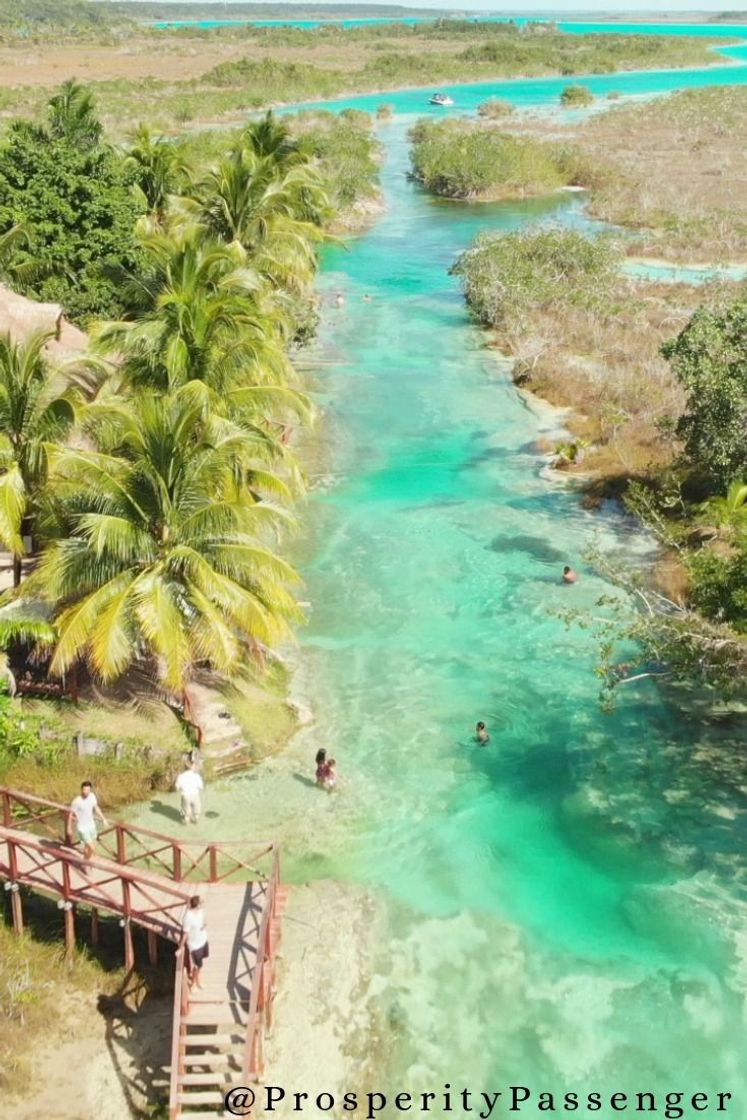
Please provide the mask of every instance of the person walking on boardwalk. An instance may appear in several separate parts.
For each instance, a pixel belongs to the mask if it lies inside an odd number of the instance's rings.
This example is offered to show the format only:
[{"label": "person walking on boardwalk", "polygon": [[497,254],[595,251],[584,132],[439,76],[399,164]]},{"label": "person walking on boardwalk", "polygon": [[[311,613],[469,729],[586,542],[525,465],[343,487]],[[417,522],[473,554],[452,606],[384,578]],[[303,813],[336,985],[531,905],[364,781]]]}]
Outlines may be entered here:
[{"label": "person walking on boardwalk", "polygon": [[196,895],[191,897],[182,924],[182,944],[186,944],[187,954],[187,967],[189,983],[201,989],[200,975],[204,962],[209,957],[209,948],[205,917],[200,897]]},{"label": "person walking on boardwalk", "polygon": [[177,778],[175,785],[176,790],[181,796],[181,814],[183,822],[197,823],[201,814],[201,795],[204,788],[204,782],[198,771],[196,760],[190,760],[185,769]]},{"label": "person walking on boardwalk", "polygon": [[103,827],[107,827],[107,822],[98,805],[97,796],[93,793],[91,782],[87,780],[81,784],[80,794],[71,801],[70,812],[75,818],[78,843],[82,844],[85,859],[89,860],[93,856],[97,839],[96,818],[97,816]]}]

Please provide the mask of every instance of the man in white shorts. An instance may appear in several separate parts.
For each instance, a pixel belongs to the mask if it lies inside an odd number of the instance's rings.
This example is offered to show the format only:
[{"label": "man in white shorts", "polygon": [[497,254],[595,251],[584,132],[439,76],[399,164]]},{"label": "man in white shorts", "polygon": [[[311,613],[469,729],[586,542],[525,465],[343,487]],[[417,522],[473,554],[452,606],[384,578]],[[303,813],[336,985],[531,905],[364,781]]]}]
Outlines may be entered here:
[{"label": "man in white shorts", "polygon": [[83,781],[80,794],[74,798],[70,806],[71,812],[75,818],[78,842],[82,844],[85,858],[89,859],[93,856],[97,837],[96,823],[94,817],[98,817],[103,827],[107,827],[107,823],[100,809],[90,781]]},{"label": "man in white shorts", "polygon": [[201,812],[201,795],[204,788],[204,782],[197,769],[196,761],[189,761],[185,770],[177,778],[175,787],[181,796],[181,814],[184,822],[198,823]]}]

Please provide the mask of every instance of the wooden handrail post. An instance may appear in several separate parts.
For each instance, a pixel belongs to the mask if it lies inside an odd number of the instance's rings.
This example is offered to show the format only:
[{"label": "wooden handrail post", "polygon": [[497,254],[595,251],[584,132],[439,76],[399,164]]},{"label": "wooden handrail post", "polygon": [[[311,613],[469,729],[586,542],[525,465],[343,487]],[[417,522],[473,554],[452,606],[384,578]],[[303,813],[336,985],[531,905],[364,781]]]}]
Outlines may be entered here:
[{"label": "wooden handrail post", "polygon": [[63,907],[66,950],[66,956],[70,957],[73,953],[75,948],[75,936],[74,915],[72,899],[72,890],[70,878],[70,866],[67,859],[62,859]]},{"label": "wooden handrail post", "polygon": [[126,855],[126,837],[124,827],[119,823],[115,824],[116,832],[116,841],[117,861],[121,864],[126,864],[127,860]]},{"label": "wooden handrail post", "polygon": [[14,931],[17,936],[23,935],[23,920],[22,903],[18,881],[18,866],[16,846],[11,840],[8,844],[9,863],[10,875],[11,910],[13,921]]},{"label": "wooden handrail post", "polygon": [[182,852],[180,844],[177,842],[172,843],[173,863],[173,876],[176,881],[182,881]]},{"label": "wooden handrail post", "polygon": [[3,823],[4,827],[12,827],[12,822],[10,796],[7,790],[2,790]]},{"label": "wooden handrail post", "polygon": [[209,881],[214,883],[217,882],[218,877],[217,856],[217,845],[213,844],[209,844]]},{"label": "wooden handrail post", "polygon": [[124,945],[125,955],[125,967],[128,972],[134,968],[135,961],[131,922],[131,908],[130,885],[129,880],[122,878],[123,910]]}]

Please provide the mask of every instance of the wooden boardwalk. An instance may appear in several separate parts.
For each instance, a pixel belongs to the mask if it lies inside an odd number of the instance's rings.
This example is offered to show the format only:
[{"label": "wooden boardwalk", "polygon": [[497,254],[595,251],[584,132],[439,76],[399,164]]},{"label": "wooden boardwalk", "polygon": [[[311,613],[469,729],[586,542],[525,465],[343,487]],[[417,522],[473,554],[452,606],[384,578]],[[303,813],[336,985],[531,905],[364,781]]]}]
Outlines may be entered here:
[{"label": "wooden boardwalk", "polygon": [[223,1114],[224,1095],[232,1086],[258,1080],[263,1071],[263,1032],[271,1026],[276,957],[287,890],[279,883],[279,853],[275,844],[250,843],[191,843],[117,822],[100,833],[100,849],[107,855],[86,861],[71,843],[69,808],[0,787],[0,877],[10,895],[14,926],[19,933],[23,928],[21,887],[58,897],[69,950],[74,945],[76,914],[90,910],[94,940],[100,911],[121,916],[126,967],[134,967],[132,924],[147,929],[150,959],[155,960],[158,936],[179,946],[184,909],[193,893],[201,896],[207,923],[210,953],[202,973],[203,989],[188,990],[183,947],[177,948],[170,1081],[170,1120],[198,1120]]}]

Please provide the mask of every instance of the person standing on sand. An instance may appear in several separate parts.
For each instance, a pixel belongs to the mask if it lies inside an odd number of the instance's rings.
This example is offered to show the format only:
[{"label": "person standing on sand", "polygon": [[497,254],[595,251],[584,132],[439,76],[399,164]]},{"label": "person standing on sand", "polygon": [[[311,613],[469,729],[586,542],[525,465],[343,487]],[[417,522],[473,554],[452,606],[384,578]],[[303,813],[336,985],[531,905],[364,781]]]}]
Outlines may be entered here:
[{"label": "person standing on sand", "polygon": [[107,823],[98,805],[97,796],[93,793],[91,781],[86,780],[81,785],[81,793],[73,799],[69,810],[75,818],[78,842],[82,844],[85,860],[91,859],[94,853],[97,836],[95,817],[99,819],[103,827],[107,828]]},{"label": "person standing on sand", "polygon": [[197,762],[193,760],[188,762],[186,769],[177,777],[175,785],[176,790],[181,796],[181,814],[183,822],[197,823],[201,814],[201,795],[204,788],[204,782],[197,769]]},{"label": "person standing on sand", "polygon": [[201,989],[200,976],[204,961],[209,957],[209,948],[205,917],[199,895],[191,896],[182,924],[182,945],[186,945],[187,953],[187,967],[189,983]]}]

